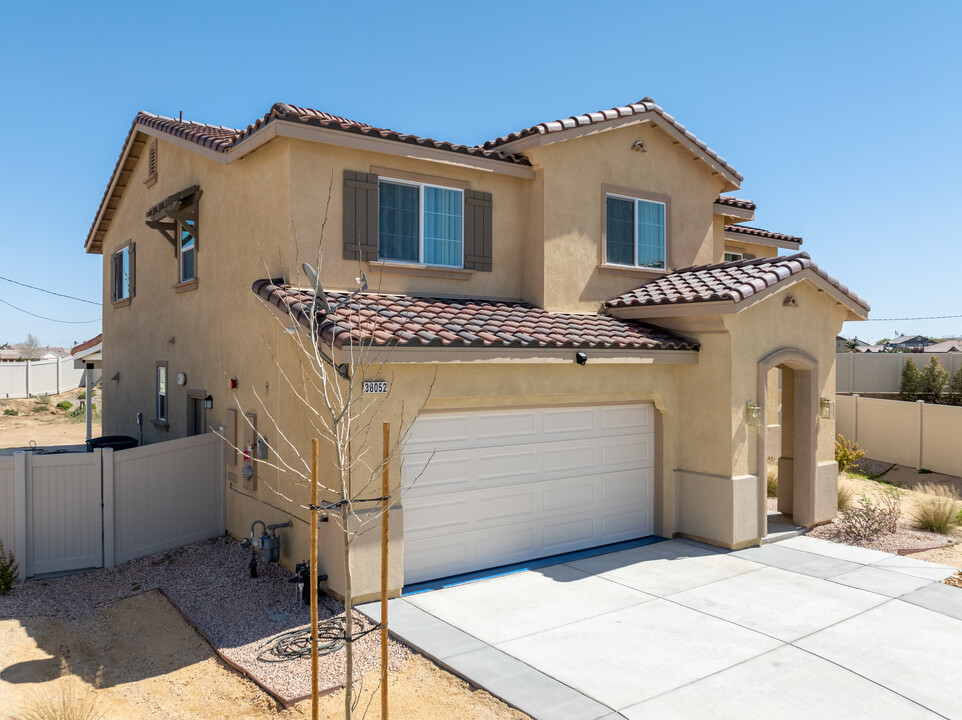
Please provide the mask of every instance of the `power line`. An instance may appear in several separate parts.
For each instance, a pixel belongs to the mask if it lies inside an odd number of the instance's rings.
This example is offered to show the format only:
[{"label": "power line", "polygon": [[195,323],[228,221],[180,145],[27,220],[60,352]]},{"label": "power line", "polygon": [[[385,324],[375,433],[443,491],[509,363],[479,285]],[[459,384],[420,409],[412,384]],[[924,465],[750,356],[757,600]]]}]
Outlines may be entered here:
[{"label": "power line", "polygon": [[74,300],[87,303],[94,305],[101,306],[103,303],[91,301],[68,295],[59,293],[30,285],[1,276],[0,275],[0,280],[4,280],[11,283],[57,296]]},{"label": "power line", "polygon": [[947,319],[962,318],[962,315],[946,315],[944,316],[912,317],[904,318],[868,318],[867,321],[907,321],[920,320],[943,319]]},{"label": "power line", "polygon": [[0,298],[0,302],[14,309],[37,318],[58,323],[71,324],[87,324],[101,321],[101,318],[87,321],[72,321],[60,320],[39,315],[23,309]]}]

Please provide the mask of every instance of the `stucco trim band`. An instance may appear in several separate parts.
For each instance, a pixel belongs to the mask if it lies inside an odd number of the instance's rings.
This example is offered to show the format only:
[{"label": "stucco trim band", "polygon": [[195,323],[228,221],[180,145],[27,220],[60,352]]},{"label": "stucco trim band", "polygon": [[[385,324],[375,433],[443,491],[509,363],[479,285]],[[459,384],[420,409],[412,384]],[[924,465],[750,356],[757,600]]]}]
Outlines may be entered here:
[{"label": "stucco trim band", "polygon": [[[576,364],[576,352],[584,352],[587,356],[586,367],[595,364],[697,364],[699,360],[699,351],[677,350],[660,350],[636,351],[617,349],[568,347],[562,348],[529,348],[477,347],[473,348],[388,346],[368,348],[364,351],[370,353],[365,364],[372,365],[387,365],[417,363],[491,363],[514,364]],[[335,358],[339,363],[348,360],[352,352],[349,345],[335,351]],[[356,356],[358,349],[354,345],[353,350]]]}]

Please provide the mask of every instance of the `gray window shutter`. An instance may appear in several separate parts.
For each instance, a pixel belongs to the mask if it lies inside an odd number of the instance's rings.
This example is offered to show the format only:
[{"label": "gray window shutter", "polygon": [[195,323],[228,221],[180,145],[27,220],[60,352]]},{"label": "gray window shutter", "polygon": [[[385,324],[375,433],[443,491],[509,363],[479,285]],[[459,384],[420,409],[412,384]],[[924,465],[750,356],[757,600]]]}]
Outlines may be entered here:
[{"label": "gray window shutter", "polygon": [[473,269],[479,271],[492,271],[492,194],[473,190],[464,190],[464,269]]},{"label": "gray window shutter", "polygon": [[129,259],[129,267],[128,290],[130,299],[134,297],[136,288],[136,265],[135,242],[130,242],[128,253]]},{"label": "gray window shutter", "polygon": [[117,293],[117,254],[113,253],[110,257],[110,300],[115,302]]},{"label": "gray window shutter", "polygon": [[343,257],[349,260],[376,261],[378,257],[378,180],[376,175],[360,172],[344,170]]}]

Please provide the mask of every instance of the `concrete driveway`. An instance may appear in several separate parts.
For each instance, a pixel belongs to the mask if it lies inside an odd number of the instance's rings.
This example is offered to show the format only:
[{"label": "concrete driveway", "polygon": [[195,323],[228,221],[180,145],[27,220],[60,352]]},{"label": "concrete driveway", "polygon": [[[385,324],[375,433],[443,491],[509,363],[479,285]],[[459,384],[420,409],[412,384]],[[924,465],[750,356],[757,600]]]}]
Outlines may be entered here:
[{"label": "concrete driveway", "polygon": [[[962,718],[962,698],[956,688],[962,673],[962,590],[939,583],[956,569],[898,556],[802,537],[731,553],[684,540],[672,540],[403,597],[389,602],[389,628],[403,641],[471,682],[540,720],[574,720],[662,718],[780,718],[873,718]],[[379,621],[378,602],[359,608]]]}]

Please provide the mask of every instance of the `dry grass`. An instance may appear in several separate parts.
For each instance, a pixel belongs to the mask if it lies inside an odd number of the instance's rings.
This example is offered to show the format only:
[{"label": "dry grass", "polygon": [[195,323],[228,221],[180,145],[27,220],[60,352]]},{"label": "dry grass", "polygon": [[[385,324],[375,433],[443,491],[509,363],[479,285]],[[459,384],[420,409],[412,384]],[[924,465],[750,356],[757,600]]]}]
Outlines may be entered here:
[{"label": "dry grass", "polygon": [[769,456],[767,467],[767,498],[777,498],[778,494],[778,468],[776,459]]},{"label": "dry grass", "polygon": [[921,529],[942,534],[948,534],[959,524],[960,510],[960,504],[958,498],[953,490],[943,485],[925,484],[918,488],[919,492],[923,493],[927,496],[918,502],[912,516],[917,526]]},{"label": "dry grass", "polygon": [[[75,683],[67,679],[70,671],[65,660],[61,659],[61,677],[53,688],[48,688],[45,694],[36,693],[28,703],[27,707],[17,714],[9,716],[11,720],[105,720],[108,716],[98,697],[94,688],[88,686],[80,690]],[[102,673],[102,667],[94,684],[99,686]]]},{"label": "dry grass", "polygon": [[855,496],[855,488],[849,483],[839,480],[837,494],[837,510],[842,511],[849,509],[853,504]]}]

